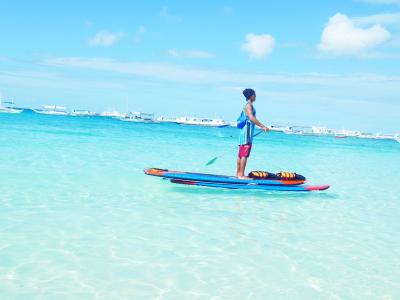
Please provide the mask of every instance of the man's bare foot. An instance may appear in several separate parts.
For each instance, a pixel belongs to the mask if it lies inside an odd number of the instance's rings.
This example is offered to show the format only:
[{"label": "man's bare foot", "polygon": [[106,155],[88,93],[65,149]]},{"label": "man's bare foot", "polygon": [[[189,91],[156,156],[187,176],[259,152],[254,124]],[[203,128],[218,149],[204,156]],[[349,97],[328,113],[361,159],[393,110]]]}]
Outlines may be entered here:
[{"label": "man's bare foot", "polygon": [[249,180],[252,178],[245,176],[237,176],[238,179],[242,179]]}]

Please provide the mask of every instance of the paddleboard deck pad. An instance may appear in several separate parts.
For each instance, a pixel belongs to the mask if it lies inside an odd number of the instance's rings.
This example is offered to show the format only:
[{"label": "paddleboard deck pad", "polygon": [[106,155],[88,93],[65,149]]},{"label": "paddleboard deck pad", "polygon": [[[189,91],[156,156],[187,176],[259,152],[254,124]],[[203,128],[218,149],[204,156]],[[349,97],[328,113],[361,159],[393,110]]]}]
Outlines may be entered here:
[{"label": "paddleboard deck pad", "polygon": [[165,169],[152,168],[144,170],[146,175],[156,176],[171,179],[189,180],[196,181],[202,181],[218,183],[244,184],[251,183],[274,185],[297,185],[305,183],[305,179],[303,176],[299,179],[294,178],[288,180],[277,177],[265,179],[238,179],[237,177],[231,176],[220,175],[199,173],[176,171],[169,170]]},{"label": "paddleboard deck pad", "polygon": [[251,171],[248,175],[248,177],[254,180],[260,180],[264,179],[273,180],[294,181],[302,181],[303,183],[307,180],[306,179],[305,177],[299,174],[290,172],[284,172],[282,171],[276,174],[264,171]]},{"label": "paddleboard deck pad", "polygon": [[172,182],[181,184],[203,186],[220,188],[237,189],[275,190],[309,191],[314,190],[324,190],[330,187],[328,185],[314,186],[308,186],[304,185],[305,179],[303,176],[299,175],[295,178],[289,180],[280,178],[279,177],[268,179],[238,179],[237,177],[211,174],[175,171],[164,169],[154,168],[144,170],[144,174],[168,179]]}]

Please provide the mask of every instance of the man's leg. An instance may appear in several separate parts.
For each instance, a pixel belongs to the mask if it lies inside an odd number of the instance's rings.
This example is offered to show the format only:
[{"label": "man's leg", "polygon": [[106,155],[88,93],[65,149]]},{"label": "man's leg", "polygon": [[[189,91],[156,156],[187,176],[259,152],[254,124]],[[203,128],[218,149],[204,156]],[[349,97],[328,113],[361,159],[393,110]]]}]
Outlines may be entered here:
[{"label": "man's leg", "polygon": [[247,162],[247,158],[249,157],[252,145],[251,144],[247,144],[245,145],[241,145],[239,149],[238,169],[237,173],[237,177],[243,179],[247,178],[245,175],[245,170]]},{"label": "man's leg", "polygon": [[241,169],[240,165],[241,159],[242,158],[238,157],[237,162],[237,171],[236,176],[239,177],[240,175],[240,167]]},{"label": "man's leg", "polygon": [[243,174],[245,174],[245,170],[247,162],[247,157],[242,157],[240,160],[240,162],[238,178],[245,178],[247,177]]}]

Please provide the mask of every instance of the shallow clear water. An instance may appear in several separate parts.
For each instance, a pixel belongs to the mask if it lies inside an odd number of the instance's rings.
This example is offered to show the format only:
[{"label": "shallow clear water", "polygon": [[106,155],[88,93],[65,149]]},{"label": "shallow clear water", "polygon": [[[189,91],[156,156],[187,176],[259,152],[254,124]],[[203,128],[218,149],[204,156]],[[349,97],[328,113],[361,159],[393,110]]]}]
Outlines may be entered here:
[{"label": "shallow clear water", "polygon": [[[16,115],[0,114],[0,299],[281,299],[400,299],[400,172],[400,144],[395,142],[294,136],[275,133],[257,137],[247,170],[294,171],[307,176],[310,183],[331,184],[332,188],[324,192],[303,193],[235,191],[173,185],[167,181],[143,175],[143,169],[153,167],[226,174],[235,173],[237,132],[234,128],[199,128],[165,124],[134,124],[106,118],[87,118],[44,116],[31,113]],[[217,155],[221,156],[213,165],[206,167],[205,163]]]}]

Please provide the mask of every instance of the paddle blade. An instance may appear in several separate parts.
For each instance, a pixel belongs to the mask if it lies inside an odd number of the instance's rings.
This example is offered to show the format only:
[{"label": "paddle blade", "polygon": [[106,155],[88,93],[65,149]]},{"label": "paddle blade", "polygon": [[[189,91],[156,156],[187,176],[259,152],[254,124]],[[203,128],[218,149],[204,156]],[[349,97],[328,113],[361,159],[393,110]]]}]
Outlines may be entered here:
[{"label": "paddle blade", "polygon": [[207,162],[206,166],[208,166],[212,164],[216,161],[218,157],[216,157]]}]

